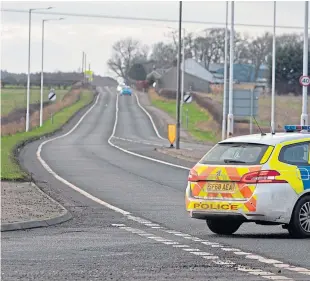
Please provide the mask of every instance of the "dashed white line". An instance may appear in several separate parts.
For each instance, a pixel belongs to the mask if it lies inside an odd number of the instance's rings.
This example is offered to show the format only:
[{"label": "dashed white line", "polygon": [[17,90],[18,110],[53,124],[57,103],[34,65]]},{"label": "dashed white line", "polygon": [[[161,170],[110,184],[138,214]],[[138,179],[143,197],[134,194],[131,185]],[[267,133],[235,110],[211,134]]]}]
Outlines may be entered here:
[{"label": "dashed white line", "polygon": [[[181,245],[175,241],[167,242],[167,239],[149,234],[148,238],[164,244],[167,245],[171,245],[175,248],[181,248],[181,250],[193,255],[199,256],[207,260],[209,260],[213,263],[219,265],[231,267],[236,265],[235,263],[227,259],[225,260],[221,260],[220,257],[207,252],[200,251],[200,249],[196,248],[191,248],[187,245]],[[240,266],[240,265],[235,268],[239,271],[249,274],[262,277],[262,278],[272,280],[292,281],[294,279],[283,276],[273,274],[275,273],[265,271],[258,269],[248,267]],[[115,225],[121,229],[128,231],[132,233],[136,233],[137,229],[131,227],[121,226]]]},{"label": "dashed white line", "polygon": [[113,136],[113,139],[117,139],[120,140],[134,143],[143,144],[151,145],[161,147],[165,147],[164,144],[153,143],[148,141],[138,140],[134,140],[126,138],[119,137]]}]

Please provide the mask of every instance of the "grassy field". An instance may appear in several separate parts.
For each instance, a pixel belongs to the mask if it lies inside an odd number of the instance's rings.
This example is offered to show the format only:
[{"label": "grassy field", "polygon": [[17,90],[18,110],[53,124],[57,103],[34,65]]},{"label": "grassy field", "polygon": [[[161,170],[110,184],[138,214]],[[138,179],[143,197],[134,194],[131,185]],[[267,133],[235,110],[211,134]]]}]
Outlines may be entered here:
[{"label": "grassy field", "polygon": [[[190,134],[196,139],[200,141],[213,142],[218,141],[218,136],[210,130],[212,126],[213,121],[208,112],[200,107],[196,103],[192,103],[183,105],[182,127],[187,129]],[[157,95],[154,91],[150,91],[149,95],[151,99],[152,105],[168,113],[171,117],[175,118],[176,114],[176,105],[175,101],[165,99]],[[186,128],[186,110],[188,113],[188,128]],[[206,131],[206,124],[210,129]]]},{"label": "grassy field", "polygon": [[[26,106],[26,89],[24,88],[19,89],[13,88],[4,88],[2,89],[1,90],[1,116],[5,116],[9,114],[12,110],[19,108],[25,108]],[[40,88],[35,88],[30,90],[30,103],[36,103],[40,101]],[[62,99],[62,97],[69,91],[67,90],[59,90],[55,90],[57,97],[57,99]],[[49,90],[48,88],[44,89],[44,101],[48,100],[48,96]]]},{"label": "grassy field", "polygon": [[38,137],[51,132],[55,131],[68,121],[70,117],[92,101],[93,97],[92,92],[88,90],[84,90],[81,95],[80,100],[72,105],[55,114],[54,118],[54,122],[52,124],[50,119],[44,122],[43,126],[41,128],[39,127],[29,132],[18,133],[14,135],[1,137],[1,179],[17,180],[21,180],[25,178],[26,174],[21,170],[19,166],[14,160],[13,149],[14,151],[15,146],[24,141],[34,137]]}]

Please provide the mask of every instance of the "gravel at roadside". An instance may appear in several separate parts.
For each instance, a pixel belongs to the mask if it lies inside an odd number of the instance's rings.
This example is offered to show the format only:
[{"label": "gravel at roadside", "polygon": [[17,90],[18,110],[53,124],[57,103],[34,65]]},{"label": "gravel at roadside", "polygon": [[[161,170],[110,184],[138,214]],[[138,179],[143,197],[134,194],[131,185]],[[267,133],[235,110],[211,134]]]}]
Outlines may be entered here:
[{"label": "gravel at roadside", "polygon": [[[59,217],[63,217],[63,221],[69,219],[69,216],[67,210],[54,200],[47,195],[32,183],[10,182],[5,182],[1,181],[1,225],[2,231],[6,229],[7,224],[10,224],[10,230],[27,228],[30,227],[42,226],[42,221],[47,225],[54,224],[56,221],[61,222]],[[14,224],[18,225],[15,229]],[[37,223],[30,223],[35,222]]]}]

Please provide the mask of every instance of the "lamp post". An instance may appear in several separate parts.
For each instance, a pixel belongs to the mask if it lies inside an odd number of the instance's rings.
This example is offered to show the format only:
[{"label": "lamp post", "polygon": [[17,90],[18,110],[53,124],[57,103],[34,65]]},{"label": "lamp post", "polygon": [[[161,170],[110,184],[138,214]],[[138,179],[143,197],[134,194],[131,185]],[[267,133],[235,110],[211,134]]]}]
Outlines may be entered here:
[{"label": "lamp post", "polygon": [[274,134],[275,132],[275,78],[276,58],[276,1],[274,1],[274,8],[273,27],[273,38],[272,57],[272,85],[271,104],[271,133]]},{"label": "lamp post", "polygon": [[181,41],[182,21],[182,1],[179,1],[179,43],[178,54],[177,73],[177,95],[176,99],[177,103],[177,110],[176,134],[176,149],[179,149],[180,147],[180,101],[181,95],[180,90],[181,82],[180,68],[181,48]]},{"label": "lamp post", "polygon": [[[308,18],[309,10],[308,1],[305,1],[305,8],[304,27],[304,38],[303,57],[303,76],[307,76],[308,74],[308,25]],[[302,96],[303,94],[302,103],[301,126],[302,125],[308,125],[308,121],[307,94],[307,86],[303,86],[302,89]]]},{"label": "lamp post", "polygon": [[[31,15],[32,11],[37,10],[42,10],[41,8],[36,8],[38,9],[29,9],[29,29],[28,48],[28,68],[27,87],[27,103],[26,108],[27,106],[26,113],[26,132],[30,131],[29,130],[29,112],[30,94],[30,64],[31,46]],[[43,8],[43,10],[48,9],[52,9],[54,7],[50,7],[46,8]]]},{"label": "lamp post", "polygon": [[234,123],[233,106],[233,73],[234,53],[234,1],[232,1],[231,4],[231,22],[230,41],[230,64],[229,83],[229,109],[227,127],[228,125],[227,136],[227,137],[231,137],[233,134]]},{"label": "lamp post", "polygon": [[41,66],[41,81],[40,104],[40,127],[42,127],[43,121],[43,88],[44,90],[43,81],[43,75],[44,55],[44,32],[45,22],[50,21],[57,20],[62,20],[65,18],[60,18],[58,19],[43,19],[42,22],[42,49]]},{"label": "lamp post", "polygon": [[225,37],[224,56],[224,82],[223,105],[223,111],[222,130],[222,140],[226,139],[225,138],[226,130],[226,121],[227,115],[226,106],[227,100],[226,102],[227,96],[227,61],[228,43],[228,1],[226,1],[226,18],[225,33]]}]

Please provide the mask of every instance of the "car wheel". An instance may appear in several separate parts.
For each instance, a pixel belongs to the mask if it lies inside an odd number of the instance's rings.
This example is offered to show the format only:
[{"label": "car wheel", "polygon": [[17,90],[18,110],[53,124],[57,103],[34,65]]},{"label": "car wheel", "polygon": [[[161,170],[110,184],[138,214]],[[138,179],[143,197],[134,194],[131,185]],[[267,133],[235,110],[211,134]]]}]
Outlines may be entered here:
[{"label": "car wheel", "polygon": [[299,200],[296,205],[293,212],[291,219],[291,220],[288,226],[288,230],[291,236],[295,238],[310,238],[310,196],[307,195]]},{"label": "car wheel", "polygon": [[211,231],[217,234],[226,235],[230,235],[234,233],[238,230],[242,223],[242,222],[236,220],[226,219],[209,219],[206,221],[208,226]]}]

